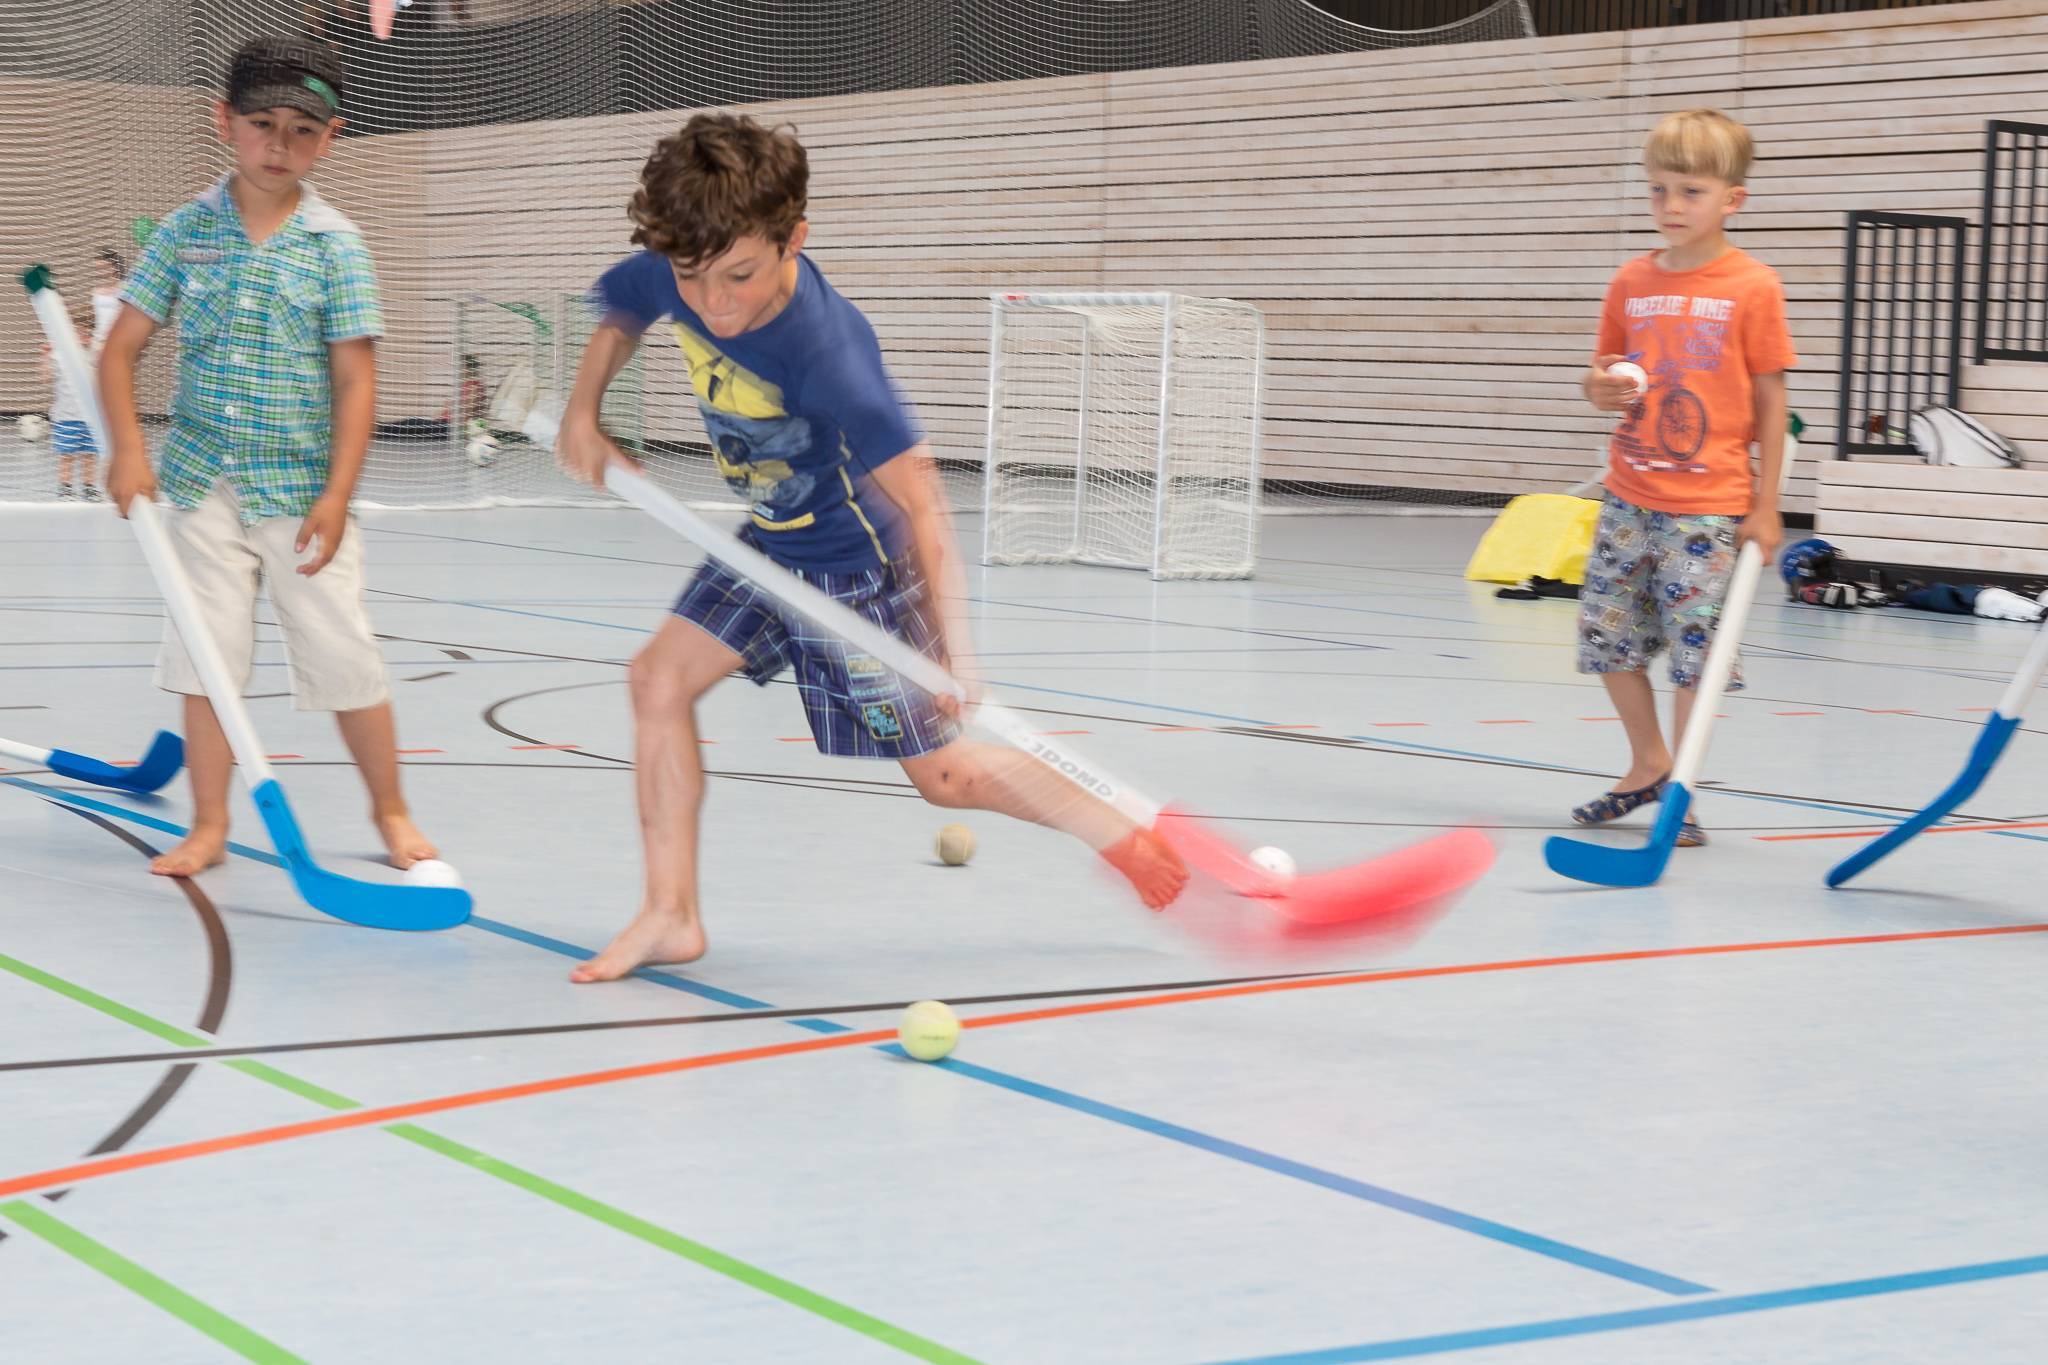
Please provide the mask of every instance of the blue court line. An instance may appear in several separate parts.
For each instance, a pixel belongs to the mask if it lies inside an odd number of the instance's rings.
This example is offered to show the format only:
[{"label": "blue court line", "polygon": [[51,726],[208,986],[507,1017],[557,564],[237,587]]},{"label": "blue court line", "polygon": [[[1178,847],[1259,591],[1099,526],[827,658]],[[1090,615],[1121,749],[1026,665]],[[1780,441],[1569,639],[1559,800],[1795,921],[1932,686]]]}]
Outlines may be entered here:
[{"label": "blue court line", "polygon": [[1275,1355],[1241,1358],[1217,1365],[1337,1365],[1423,1356],[1728,1316],[2037,1274],[2048,1271],[2048,1256],[2032,1256],[1934,1270],[1609,1313]]},{"label": "blue court line", "polygon": [[[1532,1253],[1673,1295],[1713,1293],[1710,1287],[1388,1189],[992,1069],[948,1059],[937,1065],[954,1073],[1297,1180]],[[651,968],[637,969],[634,977],[738,1009],[772,1009],[772,1003]],[[187,832],[177,824],[18,778],[4,777],[3,781],[32,792],[179,835]],[[473,915],[467,923],[479,929],[580,961],[595,957],[595,951],[487,917]],[[789,1021],[796,1026],[820,1033],[844,1033],[845,1026],[820,1017]],[[275,866],[281,863],[274,855],[231,843],[229,851]]]}]

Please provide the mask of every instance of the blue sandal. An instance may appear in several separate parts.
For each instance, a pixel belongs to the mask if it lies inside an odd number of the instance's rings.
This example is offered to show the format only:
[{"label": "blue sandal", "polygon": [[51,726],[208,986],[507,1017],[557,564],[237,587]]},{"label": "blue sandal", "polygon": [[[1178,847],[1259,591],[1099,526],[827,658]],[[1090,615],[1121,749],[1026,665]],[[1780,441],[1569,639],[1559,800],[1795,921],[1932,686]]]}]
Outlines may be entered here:
[{"label": "blue sandal", "polygon": [[1593,801],[1574,808],[1571,814],[1575,823],[1588,826],[1604,824],[1621,818],[1646,805],[1659,801],[1668,775],[1644,787],[1630,791],[1610,791]]}]

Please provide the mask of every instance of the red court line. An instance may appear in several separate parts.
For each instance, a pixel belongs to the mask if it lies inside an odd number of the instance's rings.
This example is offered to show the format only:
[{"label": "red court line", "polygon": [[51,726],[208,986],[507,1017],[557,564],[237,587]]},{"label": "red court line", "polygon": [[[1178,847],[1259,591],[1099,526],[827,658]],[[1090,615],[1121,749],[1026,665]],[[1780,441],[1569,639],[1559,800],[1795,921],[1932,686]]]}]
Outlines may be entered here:
[{"label": "red court line", "polygon": [[1606,722],[1619,723],[1621,719],[1617,716],[1582,716],[1577,718],[1581,721],[1592,722]]},{"label": "red court line", "polygon": [[400,755],[440,754],[446,752],[442,749],[436,748],[402,748],[394,751]]},{"label": "red court line", "polygon": [[[1846,838],[1868,838],[1887,833],[1891,826],[1868,829],[1752,836],[1761,841],[1799,841]],[[2048,828],[2048,822],[2007,822],[1932,826],[1921,832],[1925,834],[1943,834],[1961,832],[1989,832]]]},{"label": "red court line", "polygon": [[895,1037],[895,1029],[817,1037],[780,1044],[561,1077],[376,1108],[352,1110],[332,1116],[77,1163],[66,1168],[0,1181],[0,1197],[74,1179],[87,1179],[330,1132],[370,1126],[477,1105],[767,1057],[881,1042]]},{"label": "red court line", "polygon": [[511,751],[571,751],[578,750],[581,746],[570,744],[531,744],[508,746]]},{"label": "red court line", "polygon": [[[133,1151],[0,1180],[0,1198],[210,1155],[526,1097],[594,1087],[622,1081],[772,1058],[883,1042],[896,1037],[892,1028],[814,1037],[777,1044],[551,1078],[387,1106],[354,1110],[321,1118],[147,1150]],[[1203,1001],[1304,990],[1570,966],[1818,948],[2027,934],[2048,932],[2048,922],[1970,928],[1623,951],[1357,973],[1108,999],[963,1019],[964,1029],[979,1029]]]},{"label": "red court line", "polygon": [[292,753],[278,753],[265,755],[266,759],[273,761],[303,760],[303,755]]},{"label": "red court line", "polygon": [[790,743],[806,743],[811,742],[812,737],[807,735],[806,736],[790,737],[778,737],[777,742]]},{"label": "red court line", "polygon": [[1526,719],[1483,719],[1477,722],[1486,725],[1529,724],[1534,723]]}]

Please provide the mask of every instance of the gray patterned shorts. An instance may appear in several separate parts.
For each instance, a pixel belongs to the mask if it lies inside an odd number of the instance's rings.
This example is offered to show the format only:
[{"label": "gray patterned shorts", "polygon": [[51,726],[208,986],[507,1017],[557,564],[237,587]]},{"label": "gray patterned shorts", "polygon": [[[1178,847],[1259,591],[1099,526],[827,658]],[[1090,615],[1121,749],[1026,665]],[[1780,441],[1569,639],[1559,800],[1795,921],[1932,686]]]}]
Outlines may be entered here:
[{"label": "gray patterned shorts", "polygon": [[[1680,687],[1696,686],[1725,599],[1736,558],[1735,537],[1741,518],[1724,515],[1685,515],[1642,508],[1609,494],[1605,497],[1581,592],[1577,668],[1582,673],[1645,672],[1653,656],[1669,647],[1671,683]],[[1743,686],[1739,661],[1728,685],[1731,692]]]}]

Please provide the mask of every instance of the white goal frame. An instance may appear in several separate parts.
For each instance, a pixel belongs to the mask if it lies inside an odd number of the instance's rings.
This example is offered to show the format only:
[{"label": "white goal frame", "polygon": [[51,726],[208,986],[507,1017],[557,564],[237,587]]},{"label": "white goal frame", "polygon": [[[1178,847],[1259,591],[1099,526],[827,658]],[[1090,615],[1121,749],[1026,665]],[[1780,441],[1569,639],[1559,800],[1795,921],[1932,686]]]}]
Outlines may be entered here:
[{"label": "white goal frame", "polygon": [[[1153,578],[1250,578],[1257,560],[1265,323],[1258,309],[1244,302],[1167,292],[999,291],[992,294],[983,508],[983,564],[1072,563],[1147,569]],[[1079,348],[1044,362],[1079,372],[1071,392],[1033,410],[1059,429],[1057,442],[1042,430],[1027,442],[1017,432],[1025,404],[1011,392],[1027,385],[1011,373],[1037,357],[1005,346],[1018,331],[1005,321],[1025,311],[1075,315]],[[1112,362],[1096,355],[1097,319],[1112,309],[1143,319],[1143,310],[1157,310],[1155,351],[1141,358],[1130,346],[1115,358],[1126,370],[1124,390],[1107,401],[1091,393],[1091,378]],[[1043,481],[1070,482],[1072,489],[1027,504],[1014,484],[1028,454],[1036,454]],[[1150,495],[1149,536],[1132,523],[1104,532],[1106,499],[1121,498],[1127,523],[1140,516],[1140,499]],[[1221,324],[1206,335],[1223,340],[1220,353],[1191,358],[1193,331],[1204,316]],[[1115,467],[1099,468],[1105,428],[1119,428],[1125,443]],[[1152,423],[1149,458],[1140,459],[1135,430],[1139,421]],[[1062,529],[1055,496],[1072,499]],[[1244,385],[1242,399],[1221,391],[1232,381]],[[1005,450],[1006,444],[1031,446],[1030,451]],[[1149,390],[1139,398],[1134,376]]]}]

